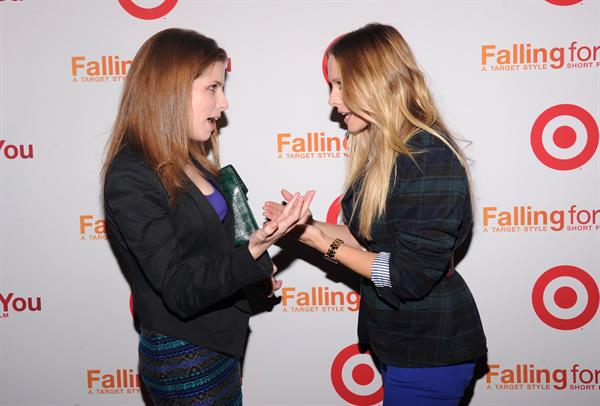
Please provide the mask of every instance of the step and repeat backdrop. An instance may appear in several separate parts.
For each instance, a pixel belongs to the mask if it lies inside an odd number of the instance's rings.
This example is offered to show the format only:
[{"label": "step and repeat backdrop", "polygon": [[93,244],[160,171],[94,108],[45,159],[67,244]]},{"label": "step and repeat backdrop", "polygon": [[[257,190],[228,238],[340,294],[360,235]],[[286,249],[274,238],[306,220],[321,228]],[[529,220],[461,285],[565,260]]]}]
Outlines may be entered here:
[{"label": "step and repeat backdrop", "polygon": [[[250,202],[259,219],[264,200],[279,199],[282,186],[296,192],[315,188],[314,217],[335,223],[339,221],[339,200],[347,159],[346,131],[332,119],[323,64],[324,49],[338,36],[372,21],[394,25],[412,46],[447,123],[462,142],[471,163],[475,195],[475,222],[471,242],[458,267],[478,302],[488,340],[488,361],[470,395],[470,405],[600,405],[600,317],[599,310],[600,259],[600,0],[464,1],[278,1],[0,0],[0,405],[144,405],[137,368],[137,327],[129,289],[106,239],[99,173],[105,144],[114,120],[123,81],[137,49],[152,34],[169,27],[191,28],[216,39],[231,57],[226,87],[230,105],[221,134],[222,164],[233,163],[248,185]],[[243,366],[245,405],[379,405],[382,400],[381,379],[369,355],[358,352],[356,330],[358,305],[357,279],[342,268],[332,268],[310,251],[287,242],[271,250],[285,283],[276,301],[261,304],[261,311],[251,319],[251,333]]]}]

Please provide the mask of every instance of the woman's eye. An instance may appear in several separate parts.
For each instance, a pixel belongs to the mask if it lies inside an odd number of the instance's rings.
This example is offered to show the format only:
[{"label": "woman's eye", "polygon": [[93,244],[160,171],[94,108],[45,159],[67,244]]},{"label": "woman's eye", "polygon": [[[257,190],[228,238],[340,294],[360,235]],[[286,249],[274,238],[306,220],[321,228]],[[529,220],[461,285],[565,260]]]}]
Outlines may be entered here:
[{"label": "woman's eye", "polygon": [[208,90],[209,88],[209,92],[210,91],[214,93],[215,93],[217,89],[217,85],[216,84],[214,85],[209,86]]}]

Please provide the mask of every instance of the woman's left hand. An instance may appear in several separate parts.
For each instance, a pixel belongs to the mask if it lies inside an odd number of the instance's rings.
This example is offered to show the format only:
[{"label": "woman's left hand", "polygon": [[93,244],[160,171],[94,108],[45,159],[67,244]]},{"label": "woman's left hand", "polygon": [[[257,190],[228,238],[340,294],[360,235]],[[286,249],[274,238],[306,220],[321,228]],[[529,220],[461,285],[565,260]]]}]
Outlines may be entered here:
[{"label": "woman's left hand", "polygon": [[[283,204],[278,202],[270,201],[265,202],[263,209],[263,215],[268,219],[272,220],[276,220],[281,214],[286,204],[290,202],[294,195],[285,189],[282,189],[281,193],[285,200]],[[298,225],[305,224],[312,224],[312,213],[309,208],[304,215],[298,220]],[[311,200],[313,198],[316,192],[313,190],[309,190],[305,196],[306,197],[311,196]]]},{"label": "woman's left hand", "polygon": [[287,233],[298,223],[299,219],[305,217],[309,209],[310,204],[314,195],[314,191],[308,191],[304,197],[296,193],[280,214],[277,219],[272,220],[264,224],[263,227],[255,231],[250,235],[248,248],[253,257],[257,258],[261,255],[273,244],[280,238]]}]

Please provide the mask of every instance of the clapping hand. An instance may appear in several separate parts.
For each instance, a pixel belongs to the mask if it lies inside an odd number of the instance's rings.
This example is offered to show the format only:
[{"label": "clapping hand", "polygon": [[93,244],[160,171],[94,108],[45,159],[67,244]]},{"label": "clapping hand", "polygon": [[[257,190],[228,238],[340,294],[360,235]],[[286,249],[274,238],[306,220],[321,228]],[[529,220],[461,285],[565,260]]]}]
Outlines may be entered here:
[{"label": "clapping hand", "polygon": [[[285,200],[287,204],[280,203],[271,201],[267,201],[263,207],[263,215],[270,220],[274,220],[278,219],[281,215],[284,209],[291,201],[294,195],[285,189],[282,189],[281,193]],[[305,224],[310,224],[312,220],[312,213],[309,208],[300,218],[297,223],[298,225]],[[311,201],[315,194],[315,191],[309,191],[307,194],[308,197],[309,192]]]},{"label": "clapping hand", "polygon": [[254,258],[258,258],[263,253],[273,244],[297,225],[300,220],[305,220],[310,217],[309,207],[316,192],[310,190],[303,196],[298,193],[292,194],[287,193],[289,199],[287,205],[282,206],[282,210],[278,211],[277,216],[264,224],[263,227],[257,230],[250,235],[248,247]]},{"label": "clapping hand", "polygon": [[[300,241],[314,247],[319,238],[322,238],[322,232],[315,227],[311,225],[313,221],[310,209],[307,209],[305,213],[301,216],[294,226],[296,229],[294,233]],[[267,201],[263,207],[263,215],[272,221],[280,218],[283,214],[285,210],[292,202],[294,195],[285,189],[280,192],[287,203],[287,204],[280,203],[271,201]],[[315,192],[310,190],[307,194],[312,192],[311,201],[314,196]]]}]

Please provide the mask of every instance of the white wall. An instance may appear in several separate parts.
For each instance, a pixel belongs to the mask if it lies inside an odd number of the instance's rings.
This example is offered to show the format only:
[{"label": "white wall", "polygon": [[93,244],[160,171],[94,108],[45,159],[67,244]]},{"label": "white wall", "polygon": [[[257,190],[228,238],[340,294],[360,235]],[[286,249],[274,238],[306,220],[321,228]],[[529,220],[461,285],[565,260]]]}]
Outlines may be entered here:
[{"label": "white wall", "polygon": [[[104,146],[114,119],[122,83],[122,75],[90,76],[76,65],[108,57],[129,61],[146,38],[166,27],[189,27],[216,39],[233,58],[226,89],[229,99],[228,124],[221,133],[223,163],[234,163],[250,189],[250,201],[257,216],[265,199],[277,199],[281,186],[296,190],[317,189],[314,216],[323,220],[340,190],[345,168],[344,154],[290,158],[291,146],[283,143],[278,155],[278,134],[290,134],[290,140],[313,132],[342,139],[345,131],[329,119],[328,93],[321,67],[324,49],[338,35],[374,21],[395,25],[408,40],[428,77],[442,113],[454,134],[473,143],[465,150],[471,159],[476,191],[476,222],[470,248],[458,268],[476,297],[488,338],[490,373],[477,382],[471,405],[597,405],[600,401],[598,286],[600,279],[600,152],[597,147],[600,112],[600,1],[586,0],[568,6],[552,5],[561,1],[178,1],[166,15],[149,21],[132,16],[118,1],[68,1],[0,0],[0,199],[2,214],[0,222],[0,405],[127,405],[144,404],[137,387],[130,379],[137,371],[137,337],[129,307],[130,292],[103,235],[99,174]],[[286,250],[279,257],[284,301],[251,320],[252,331],[244,368],[244,395],[246,405],[307,405],[378,404],[381,378],[373,370],[368,356],[341,351],[356,342],[356,294],[350,289],[356,278],[342,278],[343,270],[322,271],[323,264],[301,251],[297,260]],[[498,64],[497,57],[515,44],[548,50],[548,61]],[[302,306],[313,288],[322,294],[342,292],[345,300],[326,313],[321,305]],[[557,170],[538,159],[531,140],[538,134],[550,155],[565,160],[581,155]],[[506,218],[515,208],[550,216],[532,232],[522,220]],[[163,1],[135,1],[146,8],[159,7]],[[567,128],[553,138],[553,130],[563,125]],[[531,131],[539,117],[541,130]],[[482,53],[497,52],[483,61]],[[574,61],[569,48],[574,42]]]}]

